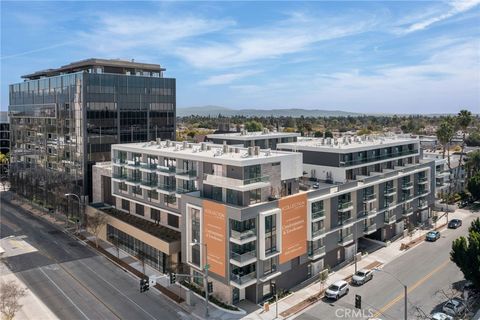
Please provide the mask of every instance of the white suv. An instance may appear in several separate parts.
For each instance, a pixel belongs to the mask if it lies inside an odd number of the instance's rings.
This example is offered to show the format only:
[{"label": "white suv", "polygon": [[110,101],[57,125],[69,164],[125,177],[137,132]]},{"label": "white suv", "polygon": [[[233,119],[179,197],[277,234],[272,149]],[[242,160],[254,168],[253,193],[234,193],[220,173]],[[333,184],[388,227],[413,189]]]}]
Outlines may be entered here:
[{"label": "white suv", "polygon": [[336,282],[329,286],[325,292],[325,297],[332,299],[338,300],[341,297],[345,295],[349,292],[349,287],[347,282],[342,280]]}]

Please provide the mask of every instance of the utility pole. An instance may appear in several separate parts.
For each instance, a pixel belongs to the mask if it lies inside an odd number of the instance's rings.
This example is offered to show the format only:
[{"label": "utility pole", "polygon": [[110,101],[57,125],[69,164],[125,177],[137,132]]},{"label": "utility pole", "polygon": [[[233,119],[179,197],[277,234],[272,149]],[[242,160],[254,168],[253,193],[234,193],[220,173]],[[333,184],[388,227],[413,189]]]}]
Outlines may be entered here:
[{"label": "utility pole", "polygon": [[407,309],[408,308],[407,305],[408,298],[407,297],[408,292],[407,287],[404,283],[404,320],[408,320]]}]

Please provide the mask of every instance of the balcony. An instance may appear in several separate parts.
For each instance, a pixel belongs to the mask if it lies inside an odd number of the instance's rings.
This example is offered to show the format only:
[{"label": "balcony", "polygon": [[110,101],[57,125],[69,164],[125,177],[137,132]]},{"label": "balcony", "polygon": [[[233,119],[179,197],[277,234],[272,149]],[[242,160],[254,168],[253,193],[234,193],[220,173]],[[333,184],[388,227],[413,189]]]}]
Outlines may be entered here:
[{"label": "balcony", "polygon": [[401,198],[401,202],[404,202],[409,201],[413,199],[413,195],[411,194],[403,194]]},{"label": "balcony", "polygon": [[384,191],[384,196],[388,196],[386,197],[392,196],[396,194],[396,188],[394,187],[387,187]]},{"label": "balcony", "polygon": [[419,208],[421,210],[428,208],[428,202],[424,200],[425,201],[419,201],[418,209]]},{"label": "balcony", "polygon": [[351,234],[345,235],[340,237],[338,241],[339,244],[344,246],[345,245],[349,244],[349,243],[353,242],[353,233],[349,233]]},{"label": "balcony", "polygon": [[126,184],[137,186],[141,184],[141,177],[138,177],[135,176],[131,177],[127,177],[126,182]]},{"label": "balcony", "polygon": [[353,209],[353,202],[349,201],[343,201],[345,202],[340,202],[338,205],[338,212],[344,212],[349,211]]},{"label": "balcony", "polygon": [[411,216],[409,215],[413,214],[413,207],[408,207],[410,208],[403,208],[402,210],[402,214],[404,217]]},{"label": "balcony", "polygon": [[314,260],[319,258],[325,255],[326,251],[325,245],[321,247],[317,248],[312,251],[308,253],[308,258]]},{"label": "balcony", "polygon": [[428,177],[424,176],[425,177],[419,177],[418,180],[418,184],[420,185],[427,184],[429,180]]},{"label": "balcony", "polygon": [[448,170],[444,170],[446,171],[443,171],[436,173],[436,178],[445,178],[450,176],[450,172]]},{"label": "balcony", "polygon": [[369,235],[367,234],[371,234],[375,232],[376,232],[377,228],[376,224],[374,222],[373,224],[366,226],[365,226],[364,230],[364,234]]},{"label": "balcony", "polygon": [[321,228],[316,230],[312,230],[312,238],[315,238],[325,234],[325,227],[323,227]]},{"label": "balcony", "polygon": [[230,278],[230,283],[234,286],[240,288],[244,288],[254,283],[256,283],[257,279],[256,278],[256,273],[255,271],[245,275],[231,273]]},{"label": "balcony", "polygon": [[118,158],[114,158],[112,161],[113,164],[115,165],[122,166],[126,164],[127,163],[126,159]]},{"label": "balcony", "polygon": [[413,188],[413,182],[411,181],[407,182],[404,182],[402,185],[402,190],[408,190],[412,188]]},{"label": "balcony", "polygon": [[157,165],[154,163],[141,163],[140,166],[140,170],[143,171],[149,172],[153,172],[157,169]]},{"label": "balcony", "polygon": [[230,241],[231,241],[238,244],[242,244],[257,240],[256,233],[256,229],[251,229],[242,231],[232,230],[234,229],[230,230]]},{"label": "balcony", "polygon": [[112,176],[112,180],[117,181],[123,181],[127,179],[127,174],[123,174],[115,173]]},{"label": "balcony", "polygon": [[364,194],[363,201],[364,203],[368,203],[376,200],[376,194],[366,194],[365,196]]},{"label": "balcony", "polygon": [[325,218],[325,210],[323,209],[319,210],[318,210],[311,213],[311,215],[312,221],[321,220],[319,219]]},{"label": "balcony", "polygon": [[162,175],[172,176],[175,175],[176,167],[170,166],[162,166],[158,165],[157,167],[157,171]]},{"label": "balcony", "polygon": [[385,220],[384,220],[386,224],[390,224],[395,223],[397,219],[395,214],[390,214],[386,212],[385,215]]},{"label": "balcony", "polygon": [[158,192],[165,194],[170,195],[176,191],[176,186],[173,184],[165,184],[159,183],[158,185],[157,183],[157,188]]},{"label": "balcony", "polygon": [[351,160],[340,162],[340,166],[352,166],[361,164],[366,163],[378,161],[388,159],[392,159],[398,157],[415,154],[418,154],[418,150],[407,150],[400,152],[396,152],[388,154],[380,155],[372,157],[368,157],[359,159]]},{"label": "balcony", "polygon": [[175,173],[176,177],[180,179],[184,179],[188,180],[195,179],[197,176],[197,171],[193,169],[179,169],[177,168]]},{"label": "balcony", "polygon": [[127,168],[135,169],[140,167],[140,162],[129,160],[127,162]]},{"label": "balcony", "polygon": [[423,190],[418,190],[417,192],[417,196],[421,196],[426,195],[429,193],[429,190],[427,189]]},{"label": "balcony", "polygon": [[156,188],[157,186],[158,181],[156,180],[142,180],[141,182],[141,186],[145,188],[145,189],[152,190]]},{"label": "balcony", "polygon": [[354,220],[353,216],[350,216],[346,217],[339,217],[338,224],[338,226],[345,226],[349,224]]},{"label": "balcony", "polygon": [[235,265],[240,266],[242,266],[250,264],[256,261],[257,257],[256,254],[256,250],[252,250],[252,251],[242,253],[232,252],[231,253],[230,258],[230,262]]},{"label": "balcony", "polygon": [[248,191],[266,187],[268,187],[271,185],[268,176],[263,176],[254,178],[244,179],[237,179],[228,177],[220,176],[209,174],[204,174],[203,183],[215,186],[234,190],[243,192],[244,191]]},{"label": "balcony", "polygon": [[199,191],[198,189],[194,187],[186,188],[181,187],[177,187],[176,189],[176,193],[179,194],[184,194],[192,192]]}]

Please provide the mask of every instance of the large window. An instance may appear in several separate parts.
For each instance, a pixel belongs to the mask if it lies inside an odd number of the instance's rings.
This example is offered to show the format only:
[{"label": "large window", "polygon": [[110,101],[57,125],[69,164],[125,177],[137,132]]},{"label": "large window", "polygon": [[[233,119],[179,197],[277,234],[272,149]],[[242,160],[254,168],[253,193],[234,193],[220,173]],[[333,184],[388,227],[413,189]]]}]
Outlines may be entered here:
[{"label": "large window", "polygon": [[277,233],[276,226],[276,215],[269,215],[264,217],[265,221],[265,254],[267,255],[273,253],[277,251],[277,238],[276,231]]},{"label": "large window", "polygon": [[256,190],[252,190],[249,192],[250,196],[250,204],[253,204],[261,202],[261,189],[254,189]]},{"label": "large window", "polygon": [[[201,240],[200,236],[201,232],[201,223],[200,210],[199,210],[195,208],[190,208],[190,213],[191,235],[191,241],[196,241],[200,242]],[[195,246],[190,246],[191,250],[191,263],[195,265],[200,266],[201,265],[200,256],[200,245],[193,245]]]},{"label": "large window", "polygon": [[179,217],[171,214],[168,214],[168,225],[175,228],[179,228]]},{"label": "large window", "polygon": [[139,204],[136,204],[135,213],[138,215],[144,216],[144,206]]}]

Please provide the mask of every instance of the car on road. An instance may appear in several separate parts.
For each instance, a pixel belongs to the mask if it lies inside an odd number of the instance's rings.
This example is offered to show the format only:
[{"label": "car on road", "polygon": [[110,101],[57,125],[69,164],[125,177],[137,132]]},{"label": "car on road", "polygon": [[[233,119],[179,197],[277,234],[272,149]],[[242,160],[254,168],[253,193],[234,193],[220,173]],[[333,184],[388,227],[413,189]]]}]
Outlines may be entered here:
[{"label": "car on road", "polygon": [[462,224],[462,220],[458,219],[454,219],[450,220],[448,224],[448,228],[453,229],[455,229],[461,226]]},{"label": "car on road", "polygon": [[441,312],[437,312],[433,314],[432,315],[431,319],[434,320],[453,320],[453,317]]},{"label": "car on road", "polygon": [[457,316],[462,315],[465,311],[466,307],[464,302],[458,298],[453,298],[445,303],[443,306],[442,311],[451,316]]},{"label": "car on road", "polygon": [[440,232],[438,231],[429,231],[426,235],[426,241],[431,241],[433,242],[439,239],[440,237]]},{"label": "car on road", "polygon": [[320,186],[321,185],[317,182],[315,182],[312,187],[315,189],[318,189]]},{"label": "car on road", "polygon": [[347,282],[343,280],[339,280],[329,286],[325,292],[325,296],[326,298],[338,300],[341,297],[349,293],[349,287]]},{"label": "car on road", "polygon": [[361,285],[365,283],[373,278],[373,271],[371,270],[366,269],[362,269],[358,271],[352,276],[352,283],[357,285]]}]

